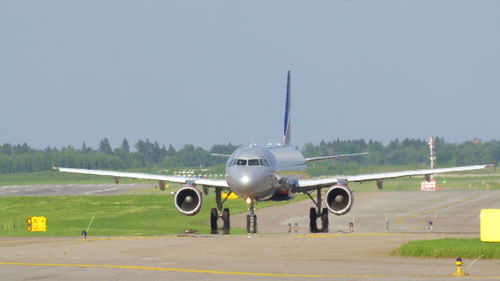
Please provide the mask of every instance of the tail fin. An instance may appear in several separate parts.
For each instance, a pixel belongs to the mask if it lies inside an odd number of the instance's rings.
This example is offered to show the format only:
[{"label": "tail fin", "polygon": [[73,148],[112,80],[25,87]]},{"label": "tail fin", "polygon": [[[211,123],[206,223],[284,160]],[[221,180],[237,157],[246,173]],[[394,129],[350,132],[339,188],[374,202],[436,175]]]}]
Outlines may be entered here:
[{"label": "tail fin", "polygon": [[291,140],[291,136],[290,117],[291,97],[290,96],[291,88],[291,84],[290,71],[288,71],[287,79],[286,98],[285,110],[284,125],[284,132],[282,145],[289,145]]}]

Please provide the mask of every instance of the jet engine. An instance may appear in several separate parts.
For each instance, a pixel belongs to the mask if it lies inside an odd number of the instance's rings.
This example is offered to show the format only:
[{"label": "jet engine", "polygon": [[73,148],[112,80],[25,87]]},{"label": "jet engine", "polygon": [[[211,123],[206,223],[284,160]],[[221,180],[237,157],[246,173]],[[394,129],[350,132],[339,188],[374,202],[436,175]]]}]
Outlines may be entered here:
[{"label": "jet engine", "polygon": [[185,215],[190,216],[196,215],[200,211],[202,204],[202,193],[196,188],[190,185],[186,185],[177,191],[174,198],[175,206],[179,212]]},{"label": "jet engine", "polygon": [[329,211],[336,215],[342,215],[347,214],[350,210],[352,206],[353,202],[353,196],[352,192],[347,185],[335,185],[328,190],[326,194],[326,205]]}]

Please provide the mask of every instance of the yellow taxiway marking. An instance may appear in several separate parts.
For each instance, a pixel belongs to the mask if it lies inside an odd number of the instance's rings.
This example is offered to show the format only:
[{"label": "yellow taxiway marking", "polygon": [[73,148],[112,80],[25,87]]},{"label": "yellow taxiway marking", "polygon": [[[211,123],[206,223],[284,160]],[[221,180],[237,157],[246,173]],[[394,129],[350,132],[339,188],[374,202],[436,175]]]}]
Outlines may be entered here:
[{"label": "yellow taxiway marking", "polygon": [[311,238],[324,238],[330,237],[351,236],[383,236],[396,235],[400,236],[405,235],[415,235],[412,233],[337,233],[335,234],[313,234],[295,235],[295,237],[300,238],[306,238],[304,237]]},{"label": "yellow taxiway marking", "polygon": [[290,277],[322,278],[368,278],[372,279],[377,278],[385,278],[384,276],[366,275],[327,275],[305,274],[270,273],[246,272],[219,271],[211,270],[182,269],[174,268],[153,267],[141,266],[132,266],[110,265],[101,265],[79,264],[60,264],[38,263],[30,263],[8,262],[0,262],[0,265],[34,266],[53,267],[73,267],[96,268],[119,269],[132,269],[136,270],[159,271],[184,272],[185,273],[202,273],[206,274],[229,275],[254,276]]},{"label": "yellow taxiway marking", "polygon": [[[0,241],[0,244],[9,244],[20,243],[43,242],[53,242],[62,241],[64,240],[59,240],[47,238],[48,239],[34,239],[26,240],[20,239],[22,240],[8,240]],[[63,241],[67,241],[69,239],[66,239]]]},{"label": "yellow taxiway marking", "polygon": [[32,242],[36,240],[16,240],[14,241],[0,241],[0,243],[17,243]]},{"label": "yellow taxiway marking", "polygon": [[170,236],[148,236],[128,237],[102,237],[92,238],[88,238],[85,240],[79,239],[77,240],[84,241],[98,241],[117,240],[128,240],[147,239],[152,239],[179,238],[192,238],[196,236],[180,235],[172,235]]},{"label": "yellow taxiway marking", "polygon": [[[162,239],[169,238],[167,239],[176,238],[192,238],[197,237],[199,236],[181,235],[171,235],[167,236],[149,236],[127,237],[104,237],[88,238],[84,240],[80,238],[75,239],[75,240],[80,241],[97,241],[118,240],[126,240],[149,239]],[[0,241],[0,244],[18,243],[39,242],[50,242],[67,241],[65,238],[64,240],[48,239],[32,240],[34,239],[30,240],[10,240]],[[67,240],[71,240],[71,237],[65,237],[70,239]]]},{"label": "yellow taxiway marking", "polygon": [[[76,264],[61,264],[39,263],[4,262],[0,262],[0,265],[28,266],[51,267],[69,267],[92,268],[119,269],[141,270],[148,271],[168,271],[172,272],[195,273],[205,274],[224,275],[255,276],[282,277],[294,277],[317,278],[349,278],[372,279],[388,278],[391,276],[367,275],[349,275],[345,274],[333,275],[309,274],[298,274],[276,273],[243,272],[226,271],[206,270],[187,269],[169,268],[158,267],[136,266],[106,265]],[[481,279],[500,279],[500,276],[469,276],[466,278]],[[448,275],[440,276],[426,276],[422,275],[417,277],[426,278],[439,278],[448,277]]]}]

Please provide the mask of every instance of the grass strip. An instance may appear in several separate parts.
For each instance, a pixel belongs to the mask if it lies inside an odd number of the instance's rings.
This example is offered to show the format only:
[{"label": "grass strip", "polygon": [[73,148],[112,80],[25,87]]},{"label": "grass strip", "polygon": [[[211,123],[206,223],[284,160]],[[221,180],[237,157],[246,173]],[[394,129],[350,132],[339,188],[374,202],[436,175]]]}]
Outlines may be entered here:
[{"label": "grass strip", "polygon": [[454,258],[458,257],[474,259],[480,257],[483,259],[500,259],[500,243],[481,242],[480,239],[445,238],[441,239],[429,240],[411,241],[404,244],[399,248],[393,251],[393,254],[406,256],[448,258]]},{"label": "grass strip", "polygon": [[[205,196],[201,212],[195,216],[185,216],[179,213],[174,205],[173,196],[169,193],[164,193],[160,195],[127,195],[105,196],[36,196],[0,197],[0,236],[21,236],[26,237],[45,236],[79,236],[82,230],[86,229],[91,219],[95,216],[88,234],[94,236],[143,236],[173,234],[181,234],[187,229],[193,229],[202,234],[210,233],[209,219],[210,215],[210,209],[215,207],[215,201],[212,193]],[[45,216],[47,220],[47,232],[27,232],[26,227],[26,220],[27,216]],[[226,200],[224,207],[229,208],[232,214],[247,212],[247,207],[243,200]],[[275,202],[259,202],[256,207],[258,209],[295,202],[307,198],[303,195],[291,201]],[[231,234],[245,234],[245,230],[232,227]]]}]

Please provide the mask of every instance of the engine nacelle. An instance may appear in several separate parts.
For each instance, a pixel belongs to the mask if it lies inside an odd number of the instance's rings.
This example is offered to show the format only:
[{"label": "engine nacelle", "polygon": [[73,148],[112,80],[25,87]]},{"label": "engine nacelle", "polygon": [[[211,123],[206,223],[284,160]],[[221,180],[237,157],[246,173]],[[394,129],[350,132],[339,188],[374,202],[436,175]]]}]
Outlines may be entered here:
[{"label": "engine nacelle", "polygon": [[176,192],[174,200],[175,206],[179,212],[185,215],[190,216],[196,215],[201,209],[202,203],[202,193],[196,188],[192,186],[188,185],[183,187]]},{"label": "engine nacelle", "polygon": [[347,214],[350,210],[352,206],[353,202],[353,196],[352,192],[347,185],[337,185],[332,187],[327,191],[326,196],[326,205],[329,211],[336,215],[342,215]]}]

